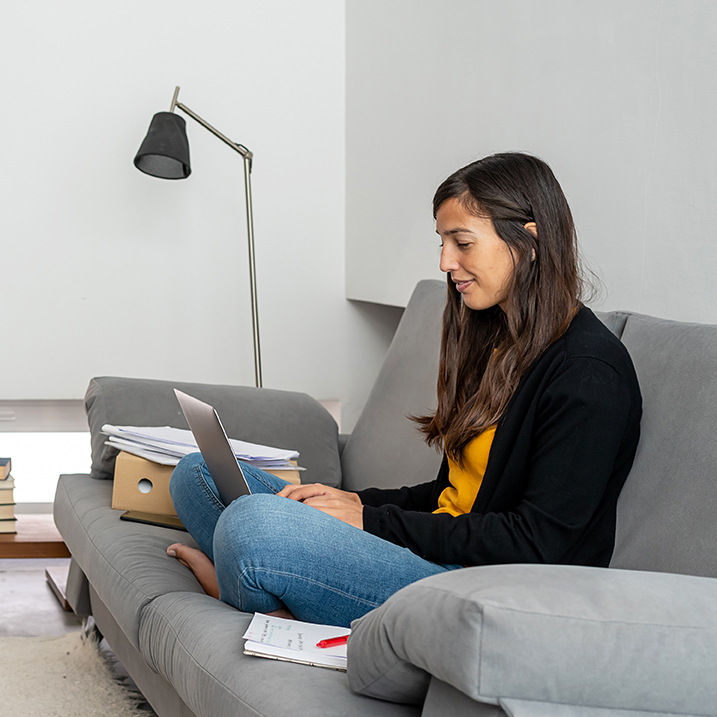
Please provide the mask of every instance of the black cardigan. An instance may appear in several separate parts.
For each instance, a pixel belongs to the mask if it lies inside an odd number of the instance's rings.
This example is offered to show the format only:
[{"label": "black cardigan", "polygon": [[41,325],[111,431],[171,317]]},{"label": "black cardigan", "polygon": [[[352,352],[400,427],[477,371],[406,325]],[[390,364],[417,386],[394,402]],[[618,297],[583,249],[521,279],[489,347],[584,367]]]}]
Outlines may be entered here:
[{"label": "black cardigan", "polygon": [[430,561],[445,564],[476,565],[506,563],[554,563],[607,566],[614,547],[617,499],[636,455],[642,406],[641,395],[632,361],[624,346],[587,307],[579,310],[565,334],[546,349],[521,380],[497,428],[483,481],[470,513],[459,516],[432,513],[438,506],[438,495],[449,485],[446,457],[434,482],[398,489],[368,489],[357,493],[364,505],[363,520],[366,531],[404,547]]}]

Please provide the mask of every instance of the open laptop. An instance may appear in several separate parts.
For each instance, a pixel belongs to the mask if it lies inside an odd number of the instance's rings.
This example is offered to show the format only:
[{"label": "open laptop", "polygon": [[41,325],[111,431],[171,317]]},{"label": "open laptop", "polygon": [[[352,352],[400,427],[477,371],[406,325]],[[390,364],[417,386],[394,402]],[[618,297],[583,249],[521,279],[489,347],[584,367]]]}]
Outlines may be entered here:
[{"label": "open laptop", "polygon": [[230,444],[223,426],[215,409],[211,406],[174,388],[178,401],[223,503],[227,506],[238,497],[251,493],[242,469]]}]

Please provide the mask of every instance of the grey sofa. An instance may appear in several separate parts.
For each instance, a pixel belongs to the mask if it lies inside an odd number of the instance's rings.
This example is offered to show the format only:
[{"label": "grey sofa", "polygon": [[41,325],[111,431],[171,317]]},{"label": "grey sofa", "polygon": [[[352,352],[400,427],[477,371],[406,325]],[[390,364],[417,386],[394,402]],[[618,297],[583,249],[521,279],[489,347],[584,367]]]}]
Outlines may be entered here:
[{"label": "grey sofa", "polygon": [[717,327],[671,322],[617,311],[600,317],[625,342],[635,361],[644,397],[642,436],[636,461],[620,499],[616,548],[611,569],[524,565],[486,566],[452,572],[413,584],[356,623],[349,643],[349,674],[244,656],[241,637],[251,617],[206,596],[190,572],[164,554],[167,544],[188,536],[167,529],[124,522],[109,508],[114,455],[98,431],[103,423],[185,426],[171,391],[175,385],[216,405],[230,435],[300,450],[306,481],[322,481],[349,489],[423,482],[434,478],[440,458],[423,444],[406,415],[431,409],[434,399],[444,284],[427,280],[416,287],[363,413],[350,437],[338,436],[335,423],[317,403],[305,395],[259,389],[112,378],[93,379],[86,400],[93,450],[92,475],[66,475],[59,478],[54,519],[73,556],[67,596],[78,613],[92,613],[101,630],[160,717],[249,715],[443,715],[584,716],[662,714],[717,715],[717,438]]}]

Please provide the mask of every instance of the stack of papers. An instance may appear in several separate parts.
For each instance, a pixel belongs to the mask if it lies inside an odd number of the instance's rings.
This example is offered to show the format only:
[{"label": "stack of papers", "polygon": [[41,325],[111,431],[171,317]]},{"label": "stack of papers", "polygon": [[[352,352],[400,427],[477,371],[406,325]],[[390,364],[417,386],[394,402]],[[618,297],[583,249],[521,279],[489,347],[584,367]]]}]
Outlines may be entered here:
[{"label": "stack of papers", "polygon": [[[149,427],[115,426],[106,423],[102,428],[102,432],[110,438],[105,444],[163,465],[176,465],[182,457],[199,450],[193,435],[189,430],[166,427]],[[304,470],[289,462],[299,457],[297,451],[276,448],[233,439],[229,439],[237,459],[256,467],[266,470]]]},{"label": "stack of papers", "polygon": [[245,654],[345,671],[347,664],[347,644],[323,649],[316,646],[319,641],[351,634],[350,628],[309,623],[279,618],[257,613],[254,617],[243,637],[246,641],[244,648]]}]

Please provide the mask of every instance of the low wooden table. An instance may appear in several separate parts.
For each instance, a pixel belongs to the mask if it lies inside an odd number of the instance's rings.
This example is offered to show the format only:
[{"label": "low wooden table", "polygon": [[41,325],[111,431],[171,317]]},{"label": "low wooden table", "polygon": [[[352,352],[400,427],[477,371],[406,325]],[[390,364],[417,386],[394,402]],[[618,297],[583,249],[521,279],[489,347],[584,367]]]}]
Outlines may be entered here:
[{"label": "low wooden table", "polygon": [[70,554],[54,524],[53,516],[49,514],[18,514],[16,524],[17,534],[0,534],[0,558],[68,558]]}]

